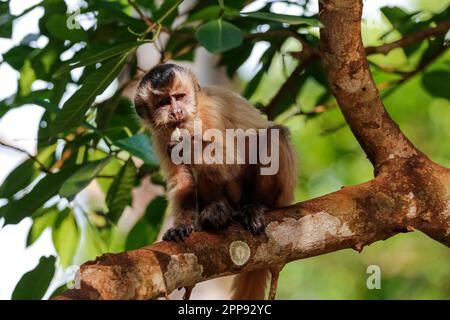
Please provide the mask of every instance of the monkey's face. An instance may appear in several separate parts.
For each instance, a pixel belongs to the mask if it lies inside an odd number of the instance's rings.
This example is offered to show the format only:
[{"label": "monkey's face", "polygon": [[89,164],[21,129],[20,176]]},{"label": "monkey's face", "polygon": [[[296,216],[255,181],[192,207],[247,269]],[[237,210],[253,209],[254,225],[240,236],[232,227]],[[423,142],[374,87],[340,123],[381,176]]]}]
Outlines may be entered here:
[{"label": "monkey's face", "polygon": [[144,121],[148,121],[154,128],[172,128],[181,125],[188,120],[195,114],[196,108],[196,96],[198,89],[198,83],[193,74],[188,70],[182,67],[172,64],[160,64],[149,71],[140,82],[135,99],[135,105],[137,113]]}]

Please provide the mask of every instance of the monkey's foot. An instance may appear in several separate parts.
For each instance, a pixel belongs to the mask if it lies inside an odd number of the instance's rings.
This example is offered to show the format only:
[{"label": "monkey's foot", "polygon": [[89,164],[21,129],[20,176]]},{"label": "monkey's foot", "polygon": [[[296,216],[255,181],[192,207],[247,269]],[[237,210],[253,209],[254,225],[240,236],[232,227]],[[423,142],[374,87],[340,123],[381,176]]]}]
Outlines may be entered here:
[{"label": "monkey's foot", "polygon": [[200,212],[198,216],[198,224],[202,230],[218,230],[222,229],[230,224],[232,220],[232,209],[230,205],[225,201],[217,201],[219,202],[214,202],[209,205]]},{"label": "monkey's foot", "polygon": [[259,235],[265,232],[265,223],[264,214],[270,210],[266,206],[258,204],[250,204],[252,205],[247,205],[243,207],[238,211],[234,214],[235,218],[241,222],[244,227],[248,230],[254,235]]},{"label": "monkey's foot", "polygon": [[180,226],[173,227],[167,230],[163,236],[163,240],[168,241],[173,241],[177,242],[182,241],[192,233],[193,229],[194,228],[190,225],[178,225]]}]

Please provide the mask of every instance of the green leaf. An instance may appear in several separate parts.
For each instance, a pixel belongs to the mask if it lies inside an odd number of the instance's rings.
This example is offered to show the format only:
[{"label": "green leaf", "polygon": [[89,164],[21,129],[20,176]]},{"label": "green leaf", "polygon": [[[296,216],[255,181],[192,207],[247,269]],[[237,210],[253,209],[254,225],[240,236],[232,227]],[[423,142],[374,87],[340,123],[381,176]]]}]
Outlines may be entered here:
[{"label": "green leaf", "polygon": [[39,210],[33,217],[33,223],[28,233],[26,244],[27,247],[34,243],[42,234],[47,228],[52,226],[56,220],[60,211],[56,206],[52,206],[52,207]]},{"label": "green leaf", "polygon": [[27,57],[36,49],[31,47],[27,45],[21,45],[13,47],[5,53],[3,55],[3,60],[9,64],[10,66],[16,70],[20,70],[22,68]]},{"label": "green leaf", "polygon": [[81,124],[83,117],[94,101],[97,95],[101,94],[116,77],[122,69],[128,55],[124,54],[107,62],[97,70],[86,78],[81,88],[70,97],[66,102],[57,117],[52,128],[52,132],[55,134],[65,130],[69,130]]},{"label": "green leaf", "polygon": [[243,94],[244,97],[249,98],[253,95],[262,79],[266,71],[264,68],[261,68],[248,83],[246,86],[244,91]]},{"label": "green leaf", "polygon": [[128,152],[132,155],[137,157],[143,160],[145,164],[157,166],[158,165],[158,161],[154,154],[153,149],[149,141],[149,137],[143,133],[139,133],[131,137],[118,140],[113,143],[117,146]]},{"label": "green leaf", "polygon": [[0,187],[0,198],[11,198],[19,191],[23,189],[30,184],[35,175],[36,171],[34,169],[34,162],[31,158],[23,162],[12,171],[6,178],[3,183]]},{"label": "green leaf", "polygon": [[26,96],[30,94],[31,92],[31,87],[33,83],[36,79],[37,78],[34,70],[29,60],[26,60],[20,72],[19,83],[19,91],[21,96]]},{"label": "green leaf", "polygon": [[30,192],[19,199],[10,201],[4,206],[0,208],[0,217],[5,217],[5,224],[15,224],[19,222],[24,218],[33,214],[51,198],[56,195],[64,181],[80,168],[78,166],[63,167],[58,173],[48,174],[38,182],[34,188]]},{"label": "green leaf", "polygon": [[309,17],[296,16],[283,14],[279,14],[270,12],[265,12],[259,11],[261,12],[249,12],[241,13],[241,16],[257,19],[273,21],[282,23],[286,23],[292,25],[303,25],[301,24],[308,25],[314,27],[322,27],[322,25],[318,19]]},{"label": "green leaf", "polygon": [[12,30],[13,22],[15,17],[14,16],[10,14],[9,7],[9,2],[1,2],[0,5],[0,38],[11,38],[12,36]]},{"label": "green leaf", "polygon": [[41,257],[39,263],[36,268],[24,274],[16,286],[12,295],[12,300],[37,300],[42,299],[47,290],[55,272],[55,259],[54,255],[49,257]]},{"label": "green leaf", "polygon": [[209,51],[213,53],[218,53],[223,52],[241,45],[243,41],[243,36],[242,32],[239,28],[228,22],[220,19],[211,21],[203,25],[197,30],[196,35],[197,40]]},{"label": "green leaf", "polygon": [[132,160],[130,158],[122,167],[118,174],[114,180],[109,190],[106,197],[106,202],[109,210],[108,214],[109,218],[112,222],[117,223],[123,211],[127,206],[131,204],[132,197],[131,193],[135,182],[136,174],[136,168]]},{"label": "green leaf", "polygon": [[154,12],[153,16],[154,20],[163,25],[167,27],[170,27],[177,16],[177,9],[178,5],[183,1],[181,0],[166,0],[161,3],[161,5],[156,12]]},{"label": "green leaf", "polygon": [[190,15],[186,21],[186,22],[201,21],[206,21],[216,19],[218,18],[221,11],[221,10],[220,6],[216,5],[212,5],[201,9],[198,11],[194,12]]},{"label": "green leaf", "polygon": [[67,284],[64,283],[53,291],[52,293],[49,297],[50,300],[54,299],[53,298],[62,294],[68,290],[68,288]]},{"label": "green leaf", "polygon": [[127,237],[125,250],[133,250],[144,246],[153,243],[156,239],[160,231],[163,222],[164,216],[168,203],[165,197],[158,196],[150,202],[143,217],[139,220],[131,230]]},{"label": "green leaf", "polygon": [[45,24],[48,31],[59,40],[68,40],[72,42],[78,42],[86,40],[86,33],[81,27],[79,28],[69,29],[67,26],[68,16],[64,14],[54,14],[49,17]]},{"label": "green leaf", "polygon": [[432,95],[436,97],[446,98],[446,99],[450,100],[450,92],[449,88],[450,78],[450,72],[442,70],[435,70],[437,71],[432,71],[424,74],[422,78],[422,83],[427,92]]},{"label": "green leaf", "polygon": [[127,53],[132,50],[143,44],[149,43],[145,41],[132,41],[115,46],[94,54],[90,54],[85,57],[81,58],[76,58],[69,61],[55,72],[55,76],[57,76],[72,69],[95,64],[114,57],[118,55]]},{"label": "green leaf", "polygon": [[61,188],[59,192],[60,196],[67,198],[70,201],[91,182],[111,159],[111,157],[106,157],[104,159],[92,162],[85,163],[80,169],[65,181]]},{"label": "green leaf", "polygon": [[80,235],[73,213],[70,209],[67,208],[61,212],[60,212],[52,228],[52,239],[56,250],[60,259],[60,262],[63,267],[67,267],[71,264],[77,248],[79,243]]},{"label": "green leaf", "polygon": [[[405,35],[429,27],[430,21],[421,21],[415,17],[421,12],[415,12],[409,13],[398,7],[384,7],[380,9],[380,10],[389,21],[392,25],[400,34]],[[409,56],[413,53],[420,48],[420,42],[418,42],[403,48],[406,55]],[[389,34],[391,32],[387,32],[382,38]]]},{"label": "green leaf", "polygon": [[125,139],[137,133],[142,128],[136,113],[134,105],[129,99],[123,97],[119,91],[115,95],[99,104],[96,105],[97,110],[95,122],[98,130],[100,130],[104,136],[108,138],[112,141],[116,141],[121,139]]}]

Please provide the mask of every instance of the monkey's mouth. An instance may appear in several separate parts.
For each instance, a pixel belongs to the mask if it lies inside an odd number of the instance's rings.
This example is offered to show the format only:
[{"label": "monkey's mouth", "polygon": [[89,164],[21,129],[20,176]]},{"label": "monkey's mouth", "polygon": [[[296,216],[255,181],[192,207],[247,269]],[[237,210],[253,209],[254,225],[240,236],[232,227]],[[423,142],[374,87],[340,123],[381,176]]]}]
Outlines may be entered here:
[{"label": "monkey's mouth", "polygon": [[180,125],[185,122],[185,119],[184,118],[180,119],[171,118],[166,122],[168,123],[166,123],[168,127],[176,127]]}]

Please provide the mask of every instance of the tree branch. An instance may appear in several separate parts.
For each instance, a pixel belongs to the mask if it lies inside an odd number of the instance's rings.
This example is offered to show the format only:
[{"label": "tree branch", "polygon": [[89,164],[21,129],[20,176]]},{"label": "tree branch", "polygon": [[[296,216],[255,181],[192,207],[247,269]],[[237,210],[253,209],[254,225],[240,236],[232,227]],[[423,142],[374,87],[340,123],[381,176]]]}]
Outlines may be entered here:
[{"label": "tree branch", "polygon": [[24,149],[11,145],[2,141],[0,141],[0,145],[7,148],[14,150],[18,152],[23,153],[30,159],[31,159],[38,164],[41,171],[47,173],[51,173],[51,170],[46,167],[38,158],[30,153]]},{"label": "tree branch", "polygon": [[371,181],[357,186],[347,187],[333,193],[271,212],[267,216],[268,223],[265,235],[255,237],[235,224],[222,233],[195,232],[183,243],[161,242],[133,251],[117,254],[107,254],[81,266],[81,289],[68,291],[56,299],[150,299],[166,295],[177,288],[191,286],[201,281],[237,273],[283,265],[291,261],[351,247],[359,251],[366,245],[389,237],[399,232],[407,232],[418,229],[450,247],[450,171],[432,162],[411,144],[385,111],[370,73],[360,34],[362,0],[331,0],[320,2],[320,19],[324,26],[321,32],[321,51],[324,68],[339,105],[355,135],[377,170],[377,176]]},{"label": "tree branch", "polygon": [[[182,243],[168,242],[159,242],[145,248],[118,254],[107,254],[81,266],[81,290],[71,290],[57,299],[150,299],[160,297],[180,287],[191,286],[199,282],[215,278],[274,265],[282,265],[291,261],[351,247],[360,252],[364,246],[376,241],[385,239],[399,232],[404,232],[419,228],[446,244],[450,246],[450,196],[445,190],[445,186],[450,186],[450,175],[448,170],[435,166],[428,166],[426,158],[412,161],[406,160],[400,161],[387,172],[380,175],[372,181],[358,186],[344,188],[334,193],[272,212],[266,217],[269,221],[265,236],[255,237],[234,224],[225,233],[217,234],[202,232],[195,232]],[[245,252],[247,247],[242,243],[247,244],[250,256],[248,261],[242,261],[237,249],[235,253],[232,248],[239,247]],[[430,184],[437,193],[435,196],[423,190],[430,190]],[[235,262],[246,262],[242,267]]]},{"label": "tree branch", "polygon": [[402,47],[403,48],[407,47],[428,38],[442,34],[446,32],[450,29],[450,20],[447,20],[440,23],[435,27],[433,27],[423,30],[418,31],[407,35],[396,41],[378,46],[372,46],[366,47],[366,54],[377,54],[375,53],[385,54],[389,53],[393,49]]},{"label": "tree branch", "polygon": [[[264,110],[270,120],[274,119],[277,105],[283,98],[285,92],[294,86],[296,80],[307,67],[316,59],[320,58],[320,53],[314,48],[310,48],[306,47],[307,51],[305,53],[305,45],[302,41],[303,46],[302,51],[293,53],[290,54],[301,59],[301,63],[294,70],[277,92],[268,104]],[[381,53],[386,54],[390,52],[391,50],[402,47],[404,48],[430,37],[439,35],[449,30],[450,26],[450,20],[447,20],[434,27],[412,33],[405,36],[399,40],[378,46],[370,46],[365,49],[367,55]],[[294,36],[295,32],[288,30],[281,30],[288,35]],[[264,35],[252,34],[253,38],[264,37]],[[297,33],[296,39],[301,39]]]},{"label": "tree branch", "polygon": [[322,61],[331,89],[335,96],[347,122],[370,160],[376,169],[385,162],[393,158],[414,156],[419,153],[402,133],[386,112],[370,72],[361,36],[361,23],[362,2],[354,0],[344,0],[340,1],[320,1],[321,6],[320,19],[325,27],[321,29],[321,51]]}]

